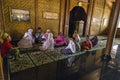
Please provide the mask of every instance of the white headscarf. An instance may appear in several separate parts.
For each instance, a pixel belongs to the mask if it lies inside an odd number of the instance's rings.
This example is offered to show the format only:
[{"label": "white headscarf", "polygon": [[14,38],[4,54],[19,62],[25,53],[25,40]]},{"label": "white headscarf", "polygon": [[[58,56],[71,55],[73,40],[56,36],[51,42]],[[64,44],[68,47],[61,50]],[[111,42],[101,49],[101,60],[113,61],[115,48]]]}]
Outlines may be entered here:
[{"label": "white headscarf", "polygon": [[54,47],[54,43],[53,34],[51,33],[48,34],[48,38],[43,44],[43,49],[52,49],[53,51]]},{"label": "white headscarf", "polygon": [[72,52],[73,53],[77,52],[76,51],[75,43],[71,40],[69,40],[69,43],[67,47],[66,48],[66,49],[70,49]]},{"label": "white headscarf", "polygon": [[34,38],[32,34],[33,30],[34,29],[28,29],[28,32],[25,33],[23,37],[25,39],[27,39],[31,41],[31,43],[34,43]]},{"label": "white headscarf", "polygon": [[32,35],[33,29],[28,29],[28,33],[31,35]]}]

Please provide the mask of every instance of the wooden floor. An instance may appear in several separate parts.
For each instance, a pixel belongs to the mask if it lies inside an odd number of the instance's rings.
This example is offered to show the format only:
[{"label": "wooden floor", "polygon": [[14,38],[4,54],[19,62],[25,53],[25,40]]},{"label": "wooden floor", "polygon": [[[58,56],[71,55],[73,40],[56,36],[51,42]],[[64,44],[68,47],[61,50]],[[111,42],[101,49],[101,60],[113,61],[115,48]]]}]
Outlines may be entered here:
[{"label": "wooden floor", "polygon": [[[84,76],[80,78],[79,78],[75,80],[120,80],[120,70],[116,70],[113,68],[106,68],[109,69],[105,72],[107,73],[104,73],[101,79],[100,78],[100,73],[101,69],[93,70],[95,71],[91,72]],[[74,80],[74,79],[73,78],[73,80]]]},{"label": "wooden floor", "polygon": [[[93,65],[87,64],[89,65],[86,65],[87,69],[92,71],[86,73],[83,77],[83,74],[82,76],[78,73],[73,74],[69,76],[62,80],[99,80],[100,76],[100,68],[98,69],[91,70],[91,68],[87,67],[88,66],[96,67]],[[107,74],[105,74],[105,76],[100,80],[120,80],[120,76],[119,78],[120,75],[120,72],[118,71],[114,71],[116,70],[109,69]],[[94,58],[92,59],[90,58],[89,60],[89,56],[90,57],[93,55],[89,55],[88,57],[87,55],[87,59],[88,59],[86,64],[88,63],[92,63],[90,62],[94,60]],[[47,65],[47,68],[45,69],[44,70],[45,67],[44,67],[41,69],[40,67],[40,71],[38,68],[39,72],[40,72],[46,70],[46,71],[47,72],[51,72],[47,70],[46,69],[49,67]],[[35,80],[45,80],[44,78],[42,79],[36,79],[38,78],[34,79]],[[97,62],[97,66],[99,64],[100,60],[98,60]],[[82,69],[80,70],[79,70],[81,74],[82,70],[83,70],[84,73],[84,70]],[[52,70],[52,73],[53,74],[56,74],[54,73],[53,72]],[[27,80],[25,79],[20,79],[23,80]],[[54,79],[50,79],[48,80],[53,80]],[[99,51],[97,52],[101,52],[103,51]],[[42,72],[41,76],[43,74],[44,75]],[[84,61],[85,60],[81,61],[84,62]],[[63,79],[58,79],[61,80]],[[42,77],[44,77],[43,75]],[[45,79],[47,80],[49,79]],[[86,60],[85,61],[86,63]],[[48,74],[47,75],[48,77]]]},{"label": "wooden floor", "polygon": [[89,74],[86,75],[79,79],[77,80],[99,80],[100,74],[100,69],[98,69],[94,71],[89,73]]},{"label": "wooden floor", "polygon": [[[90,73],[89,73],[86,75],[80,78],[79,77],[75,75],[74,77],[67,79],[68,80],[100,80],[100,69],[98,69],[94,71]],[[118,71],[111,71],[109,72],[105,74],[104,73],[104,78],[103,76],[101,80],[120,80],[120,72]]]}]

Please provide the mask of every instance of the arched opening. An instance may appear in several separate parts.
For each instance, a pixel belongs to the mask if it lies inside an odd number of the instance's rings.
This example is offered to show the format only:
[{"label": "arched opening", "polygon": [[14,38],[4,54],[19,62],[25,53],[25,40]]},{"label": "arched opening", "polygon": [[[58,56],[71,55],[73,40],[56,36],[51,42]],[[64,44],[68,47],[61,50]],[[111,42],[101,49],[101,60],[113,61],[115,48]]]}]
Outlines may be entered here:
[{"label": "arched opening", "polygon": [[73,7],[73,8],[70,12],[69,26],[69,28],[68,35],[71,36],[72,36],[75,30],[77,30],[80,35],[83,36],[85,35],[85,27],[87,19],[87,15],[83,7],[80,5],[81,6],[77,6]]}]

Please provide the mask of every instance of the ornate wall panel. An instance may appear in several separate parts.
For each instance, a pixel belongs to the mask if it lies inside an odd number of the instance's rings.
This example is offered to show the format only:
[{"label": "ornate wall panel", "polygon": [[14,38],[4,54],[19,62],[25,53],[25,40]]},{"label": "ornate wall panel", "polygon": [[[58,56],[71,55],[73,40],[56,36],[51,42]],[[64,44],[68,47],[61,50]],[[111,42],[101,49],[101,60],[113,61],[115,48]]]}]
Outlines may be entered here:
[{"label": "ornate wall panel", "polygon": [[[12,35],[13,40],[17,40],[21,38],[28,28],[33,28],[34,30],[35,26],[35,5],[34,0],[2,0],[3,6],[3,11],[4,15],[3,15],[5,20],[5,24],[4,28],[5,26],[5,31],[9,33],[10,33],[11,37]],[[11,22],[10,19],[10,8],[20,9],[29,10],[30,11],[30,15],[31,21],[29,22],[16,22],[18,21],[14,22]]]}]

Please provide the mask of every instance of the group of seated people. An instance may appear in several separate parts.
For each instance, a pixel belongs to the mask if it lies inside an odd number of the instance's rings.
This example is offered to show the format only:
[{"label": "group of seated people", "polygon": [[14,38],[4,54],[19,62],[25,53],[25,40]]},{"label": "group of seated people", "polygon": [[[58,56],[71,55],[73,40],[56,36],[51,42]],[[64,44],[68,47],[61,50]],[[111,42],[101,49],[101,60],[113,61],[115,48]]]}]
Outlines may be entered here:
[{"label": "group of seated people", "polygon": [[22,39],[18,42],[18,46],[22,48],[29,48],[33,47],[33,44],[42,44],[42,48],[40,45],[40,48],[45,50],[48,49],[52,49],[53,51],[54,47],[55,46],[60,46],[67,45],[68,44],[66,39],[64,37],[62,33],[58,33],[60,34],[55,38],[53,38],[53,33],[49,30],[51,29],[47,29],[46,32],[47,33],[44,33],[42,32],[40,27],[39,26],[35,34],[33,36],[33,29],[28,29],[28,30],[24,35]]},{"label": "group of seated people", "polygon": [[83,42],[82,43],[79,35],[75,29],[73,36],[71,36],[67,38],[65,38],[61,32],[60,32],[56,38],[53,38],[53,33],[49,30],[51,29],[47,29],[45,35],[42,31],[40,27],[39,26],[35,34],[33,36],[33,29],[28,29],[27,33],[26,31],[25,33],[21,40],[18,42],[18,47],[16,47],[13,47],[11,43],[10,44],[11,39],[10,35],[6,33],[5,33],[1,36],[3,40],[2,44],[1,45],[1,49],[0,47],[2,57],[4,58],[5,56],[5,59],[8,55],[8,52],[10,52],[10,54],[14,55],[13,59],[15,59],[19,57],[19,52],[18,48],[19,46],[19,48],[29,48],[33,47],[33,44],[43,44],[39,46],[39,49],[42,50],[54,50],[54,47],[57,46],[64,46],[65,44],[66,48],[65,48],[60,51],[62,55],[63,54],[71,54],[77,52],[75,51],[88,50],[90,49],[97,44],[98,40],[97,36],[95,36],[91,39],[89,39],[89,36],[86,36],[86,40]]},{"label": "group of seated people", "polygon": [[[97,36],[92,37],[94,38],[89,39],[89,36],[86,36],[86,40],[83,41],[85,42],[81,42],[81,39],[79,35],[75,29],[73,36],[71,36],[67,38],[65,38],[61,32],[59,33],[57,37],[55,37],[54,39],[53,34],[50,30],[51,29],[47,29],[45,35],[42,31],[40,27],[39,26],[35,34],[33,36],[33,29],[28,29],[27,33],[26,31],[25,33],[21,40],[19,40],[18,45],[18,47],[14,47],[11,43],[11,37],[8,33],[4,33],[1,35],[0,33],[0,47],[1,55],[3,59],[3,68],[6,69],[8,60],[8,58],[11,58],[11,60],[18,60],[20,57],[20,53],[19,48],[32,48],[33,46],[33,44],[40,44],[39,47],[40,50],[54,50],[54,47],[65,46],[64,48],[60,50],[60,53],[66,55],[73,54],[77,52],[75,51],[88,50],[90,49],[97,44],[98,40]],[[67,60],[68,64],[67,65],[68,67],[72,67],[71,66],[75,60],[76,57],[69,57]]]},{"label": "group of seated people", "polygon": [[[65,54],[69,54],[74,53],[77,51],[88,50],[92,49],[92,46],[93,48],[96,44],[97,46],[98,41],[98,37],[96,35],[90,39],[89,35],[86,36],[86,40],[82,42],[81,41],[79,34],[78,35],[77,31],[75,31],[72,37],[69,38],[69,42],[67,47],[65,49],[61,50],[61,53]],[[70,51],[71,51],[71,52],[70,53]]]},{"label": "group of seated people", "polygon": [[[73,36],[69,37],[69,42],[66,48],[62,49],[61,52],[61,53],[66,55],[67,54],[73,54],[77,51],[88,50],[93,48],[91,47],[93,47],[98,43],[98,39],[97,36],[94,36],[94,37],[90,39],[88,35],[86,36],[86,40],[83,42],[81,42],[81,39],[78,33],[76,32],[78,31],[74,31],[74,32]],[[70,67],[75,59],[77,57],[74,56],[69,58],[68,57],[68,62],[67,66]]]}]

